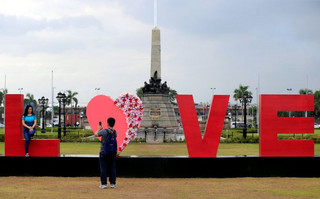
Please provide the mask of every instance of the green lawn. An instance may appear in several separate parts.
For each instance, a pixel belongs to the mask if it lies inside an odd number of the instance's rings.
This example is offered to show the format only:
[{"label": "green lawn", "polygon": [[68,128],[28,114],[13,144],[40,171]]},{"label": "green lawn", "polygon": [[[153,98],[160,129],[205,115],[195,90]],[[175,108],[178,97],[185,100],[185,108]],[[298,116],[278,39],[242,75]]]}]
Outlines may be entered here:
[{"label": "green lawn", "polygon": [[[188,154],[186,143],[167,143],[157,144],[135,143],[130,143],[122,153],[121,155],[127,155],[150,156],[187,156]],[[259,143],[252,144],[230,143],[220,143],[218,151],[218,156],[223,156],[246,155],[259,155]],[[100,143],[96,142],[83,142],[85,143],[74,142],[70,143],[66,142],[62,142],[60,145],[60,154],[98,154],[100,146]],[[315,155],[320,155],[320,144],[315,144]],[[0,154],[4,154],[4,143],[0,141]],[[82,134],[79,129],[72,129],[74,134]],[[320,137],[320,129],[315,129],[315,135]],[[234,133],[234,136],[243,136],[239,133]],[[4,133],[3,132],[3,128],[0,128],[0,134]],[[222,136],[225,136],[226,131],[222,131]],[[84,132],[91,135],[90,132]],[[229,136],[232,134],[229,130]],[[297,137],[302,135],[296,134]],[[48,131],[47,134],[51,134]],[[251,134],[247,135],[251,137]],[[258,136],[255,133],[254,136]]]},{"label": "green lawn", "polygon": [[[185,143],[169,143],[157,144],[135,143],[130,143],[124,150],[121,155],[127,155],[150,156],[188,156],[188,151]],[[218,151],[218,156],[223,156],[246,155],[259,155],[259,144],[248,144],[220,143]],[[60,154],[90,154],[97,155],[100,147],[100,143],[60,143]],[[320,144],[315,144],[315,155],[320,155]],[[0,141],[0,154],[4,154],[4,143]]]}]

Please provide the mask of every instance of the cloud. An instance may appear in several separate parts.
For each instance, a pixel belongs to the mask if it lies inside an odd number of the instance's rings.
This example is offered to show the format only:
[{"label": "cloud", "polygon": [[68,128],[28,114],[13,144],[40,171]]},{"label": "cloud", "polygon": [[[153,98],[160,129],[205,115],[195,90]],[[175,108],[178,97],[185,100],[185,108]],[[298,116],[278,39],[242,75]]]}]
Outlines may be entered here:
[{"label": "cloud", "polygon": [[[248,0],[239,1],[183,0],[158,0],[158,24],[161,30],[162,54],[162,78],[172,88],[181,93],[193,94],[196,102],[208,102],[211,98],[212,92],[210,88],[216,88],[215,93],[232,95],[234,89],[241,84],[250,86],[249,88],[254,94],[260,78],[261,93],[286,93],[286,88],[292,87],[295,92],[304,87],[319,89],[320,82],[318,77],[320,60],[320,28],[318,24],[320,17],[318,1],[284,1],[264,0],[260,1]],[[51,96],[51,71],[54,70],[54,82],[55,92],[67,90],[78,91],[80,104],[86,104],[96,94],[95,87],[101,88],[100,94],[106,94],[116,98],[123,92],[133,92],[149,79],[151,54],[151,30],[153,26],[153,1],[144,0],[102,1],[61,1],[35,1],[3,0],[0,9],[0,54],[1,68],[0,82],[4,82],[4,74],[7,74],[7,84],[10,93],[17,93],[17,88],[24,87],[23,93],[31,92],[37,97]]]}]

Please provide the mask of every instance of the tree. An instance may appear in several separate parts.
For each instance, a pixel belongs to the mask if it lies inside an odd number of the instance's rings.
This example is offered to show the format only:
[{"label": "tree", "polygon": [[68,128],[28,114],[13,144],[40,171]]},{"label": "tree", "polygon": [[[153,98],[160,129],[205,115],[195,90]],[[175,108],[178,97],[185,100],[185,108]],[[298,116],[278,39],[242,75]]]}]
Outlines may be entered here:
[{"label": "tree", "polygon": [[37,106],[37,100],[35,100],[34,95],[30,93],[27,93],[26,96],[25,100],[24,98],[24,102],[26,105],[30,105],[34,106],[35,110]]},{"label": "tree", "polygon": [[233,97],[236,101],[242,98],[245,93],[247,92],[248,95],[252,95],[252,92],[248,91],[249,86],[243,86],[240,84],[239,88],[234,90],[234,94]]},{"label": "tree", "polygon": [[75,105],[76,107],[78,103],[78,99],[74,96],[78,95],[78,92],[74,92],[70,90],[67,90],[67,105],[71,105],[72,106],[74,101]]},{"label": "tree", "polygon": [[[252,96],[252,92],[248,91],[249,86],[243,86],[240,84],[239,88],[234,90],[234,96],[233,96],[236,101],[243,98],[245,94],[248,96]],[[243,132],[243,137],[246,138],[246,127],[244,127]],[[244,104],[244,100],[242,100],[242,104],[243,110],[242,108],[243,112],[246,106],[246,104]],[[243,118],[244,116],[245,118],[245,114],[242,114]],[[244,117],[244,122],[245,120],[245,119]]]},{"label": "tree", "polygon": [[303,95],[310,94],[314,94],[314,117],[317,119],[319,119],[320,115],[320,90],[313,93],[313,91],[309,89],[300,89],[299,92],[299,94],[305,94]]},{"label": "tree", "polygon": [[54,111],[54,115],[55,114],[59,112],[59,106],[54,106],[53,111]]},{"label": "tree", "polygon": [[8,92],[8,90],[6,89],[1,89],[0,94],[0,107],[3,103],[5,98],[5,94],[9,93]]},{"label": "tree", "polygon": [[252,115],[253,117],[253,122],[254,120],[256,126],[257,122],[257,106],[251,106],[253,107],[249,107],[249,115]]},{"label": "tree", "polygon": [[[306,89],[301,89],[299,90],[299,94],[305,95],[309,95],[313,94],[313,91],[309,89],[305,88]],[[307,115],[307,111],[305,111],[305,117],[307,117],[308,113]]]},{"label": "tree", "polygon": [[170,102],[172,102],[173,103],[176,99],[177,91],[173,89],[172,90],[169,86],[169,96]]},{"label": "tree", "polygon": [[[249,86],[243,86],[240,84],[239,88],[234,90],[234,94],[233,97],[235,100],[236,101],[242,98],[243,98],[244,94],[246,93],[251,96],[252,94],[252,92],[248,91]],[[245,104],[242,104],[242,108],[244,105]]]},{"label": "tree", "polygon": [[309,89],[305,88],[306,89],[301,89],[299,90],[299,94],[307,95],[308,94],[313,94],[313,91]]},{"label": "tree", "polygon": [[142,91],[143,87],[139,87],[141,88],[136,89],[136,95],[141,99],[143,95],[143,89]]}]

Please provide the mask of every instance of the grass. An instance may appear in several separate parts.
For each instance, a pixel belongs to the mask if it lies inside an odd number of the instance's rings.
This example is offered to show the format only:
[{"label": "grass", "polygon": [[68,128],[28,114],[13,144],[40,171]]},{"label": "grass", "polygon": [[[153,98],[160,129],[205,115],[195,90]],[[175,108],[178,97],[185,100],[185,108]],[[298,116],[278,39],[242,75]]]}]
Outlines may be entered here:
[{"label": "grass", "polygon": [[76,178],[54,177],[0,177],[0,199],[31,198],[36,199],[45,198],[49,199],[54,198],[108,198],[112,199],[125,198],[134,198],[145,199],[153,197],[171,199],[179,199],[200,198],[204,199],[219,198],[226,198],[230,199],[241,198],[258,198],[262,199],[277,198],[285,199],[292,198],[320,198],[320,180],[317,178],[226,178],[222,179],[216,178],[191,178],[185,179],[181,178],[177,179],[173,178],[117,178],[117,189],[98,189],[99,177],[82,177]]},{"label": "grass", "polygon": [[[121,155],[127,155],[150,156],[188,156],[188,153],[186,143],[168,143],[156,144],[136,143],[132,142],[124,150]],[[250,144],[232,143],[220,143],[218,150],[218,156],[226,156],[249,155],[259,155],[259,144],[257,143]],[[85,143],[76,142],[70,143],[66,142],[62,142],[60,145],[60,154],[98,154],[100,147],[100,143],[96,142],[83,142]],[[320,143],[315,143],[315,155],[320,155]],[[0,154],[4,154],[4,143],[0,141]],[[315,134],[320,137],[320,129],[315,129]],[[78,134],[79,129],[75,129],[74,133]],[[234,136],[239,136],[239,133],[234,132]],[[2,130],[3,132],[3,128],[0,128],[0,134]],[[222,135],[225,135],[225,131],[223,131]],[[230,130],[228,135],[231,135]],[[255,133],[254,136],[258,136]],[[301,135],[295,135],[300,137]]]},{"label": "grass", "polygon": [[[150,156],[188,156],[187,147],[185,143],[167,143],[157,144],[135,143],[130,143],[121,154],[123,156],[127,155]],[[218,150],[218,156],[228,156],[255,155],[259,156],[259,144],[244,144],[224,143],[220,143]],[[98,155],[100,147],[100,143],[94,142],[90,143],[60,143],[60,154],[87,154]],[[315,155],[320,155],[320,144],[315,144]],[[0,154],[4,154],[4,143],[0,141]]]}]

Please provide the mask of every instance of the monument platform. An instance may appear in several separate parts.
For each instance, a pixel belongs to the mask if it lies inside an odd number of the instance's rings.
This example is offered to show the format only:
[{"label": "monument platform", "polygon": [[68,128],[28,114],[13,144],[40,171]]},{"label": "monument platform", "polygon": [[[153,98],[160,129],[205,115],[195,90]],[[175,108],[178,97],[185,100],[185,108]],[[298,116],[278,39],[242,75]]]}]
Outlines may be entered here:
[{"label": "monument platform", "polygon": [[169,99],[169,95],[167,94],[157,93],[159,94],[143,94],[142,98],[144,109],[144,117],[138,134],[138,138],[145,138],[147,143],[161,143],[165,141],[178,141],[179,136],[183,134],[183,130],[179,128],[172,104]]},{"label": "monument platform", "polygon": [[[117,177],[158,178],[209,178],[207,177],[218,178],[251,177],[320,177],[320,157],[283,157],[231,156],[212,158],[190,158],[183,156],[166,157],[128,156],[120,156],[116,161]],[[65,155],[60,157],[10,157],[0,156],[0,176],[53,176],[74,177],[99,176],[99,160],[98,156]]]}]

